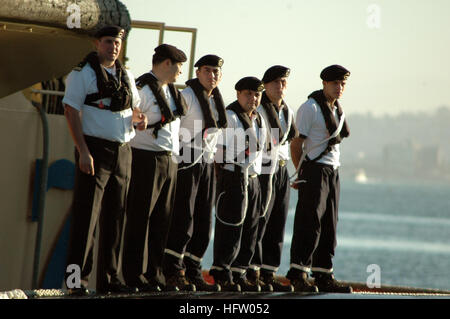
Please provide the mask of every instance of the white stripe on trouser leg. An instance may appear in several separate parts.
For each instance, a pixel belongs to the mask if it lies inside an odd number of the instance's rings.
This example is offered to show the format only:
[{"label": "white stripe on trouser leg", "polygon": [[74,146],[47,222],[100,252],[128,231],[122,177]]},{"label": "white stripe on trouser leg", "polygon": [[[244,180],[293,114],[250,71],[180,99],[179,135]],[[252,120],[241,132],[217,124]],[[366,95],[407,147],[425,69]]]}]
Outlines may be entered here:
[{"label": "white stripe on trouser leg", "polygon": [[209,269],[212,270],[217,270],[221,271],[226,270],[222,267],[218,266],[213,266]]},{"label": "white stripe on trouser leg", "polygon": [[319,272],[328,274],[332,274],[333,272],[333,268],[329,269],[322,268],[318,267],[313,267],[311,268],[312,272]]},{"label": "white stripe on trouser leg", "polygon": [[183,259],[184,258],[184,254],[180,254],[172,250],[166,248],[164,251],[164,253],[171,255],[180,259]]},{"label": "white stripe on trouser leg", "polygon": [[309,267],[302,266],[297,264],[292,264],[294,263],[290,264],[290,267],[296,269],[306,272],[310,272],[311,268]]},{"label": "white stripe on trouser leg", "polygon": [[262,270],[264,270],[272,272],[277,272],[279,269],[279,267],[276,267],[268,265],[263,264],[261,267]]},{"label": "white stripe on trouser leg", "polygon": [[202,261],[202,258],[200,258],[190,253],[186,252],[184,255],[184,256],[193,260],[199,263]]},{"label": "white stripe on trouser leg", "polygon": [[260,269],[260,267],[256,265],[250,265],[249,268],[250,269],[254,271],[259,271]]},{"label": "white stripe on trouser leg", "polygon": [[231,271],[234,272],[236,272],[241,274],[245,274],[246,272],[246,270],[241,268],[233,267],[231,267]]}]

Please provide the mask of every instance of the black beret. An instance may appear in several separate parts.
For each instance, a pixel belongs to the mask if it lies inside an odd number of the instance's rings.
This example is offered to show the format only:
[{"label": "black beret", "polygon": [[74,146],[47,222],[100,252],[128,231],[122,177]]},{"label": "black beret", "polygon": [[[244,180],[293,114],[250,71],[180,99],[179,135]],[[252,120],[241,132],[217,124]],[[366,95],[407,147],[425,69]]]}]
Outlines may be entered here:
[{"label": "black beret", "polygon": [[266,70],[262,79],[263,84],[264,83],[268,83],[282,77],[288,77],[290,73],[290,69],[286,67],[279,65],[275,65]]},{"label": "black beret", "polygon": [[100,29],[95,33],[95,37],[98,39],[102,38],[100,37],[108,36],[124,39],[125,37],[125,30],[119,26],[113,25],[107,25],[109,26],[105,26]]},{"label": "black beret", "polygon": [[250,90],[259,92],[263,90],[264,88],[263,84],[258,78],[254,77],[245,77],[241,79],[236,83],[235,88],[237,91],[246,90]]},{"label": "black beret", "polygon": [[350,71],[349,71],[345,68],[339,65],[331,65],[322,70],[321,75],[320,73],[320,78],[325,81],[346,80],[350,74]]},{"label": "black beret", "polygon": [[174,61],[179,62],[186,62],[187,60],[185,53],[174,46],[167,44],[162,44],[160,45],[154,49],[155,53],[154,55],[157,56],[164,58],[169,58]]},{"label": "black beret", "polygon": [[222,67],[224,60],[218,56],[216,55],[206,55],[201,58],[195,63],[194,67],[200,67],[206,65],[216,67]]}]

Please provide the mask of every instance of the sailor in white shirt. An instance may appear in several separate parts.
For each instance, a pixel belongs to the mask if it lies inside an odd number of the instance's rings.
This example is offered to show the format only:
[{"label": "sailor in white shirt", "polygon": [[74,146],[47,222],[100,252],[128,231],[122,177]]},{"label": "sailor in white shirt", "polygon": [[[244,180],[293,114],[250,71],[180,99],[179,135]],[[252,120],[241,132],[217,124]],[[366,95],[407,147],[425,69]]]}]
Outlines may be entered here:
[{"label": "sailor in white shirt", "polygon": [[266,70],[262,79],[265,89],[262,95],[261,104],[258,108],[270,130],[271,135],[269,152],[264,152],[263,167],[265,171],[259,177],[261,186],[263,210],[258,229],[258,242],[247,277],[254,282],[259,281],[262,286],[263,290],[270,290],[270,286],[276,291],[293,291],[293,286],[284,284],[278,280],[275,275],[281,262],[281,255],[283,247],[284,235],[286,220],[289,208],[290,190],[289,172],[286,163],[290,159],[289,144],[292,139],[299,136],[295,124],[293,112],[283,100],[287,89],[287,80],[291,69],[280,65],[275,65]]},{"label": "sailor in white shirt", "polygon": [[187,86],[182,92],[188,107],[187,114],[181,118],[181,147],[177,180],[177,187],[172,222],[165,251],[164,264],[164,273],[167,278],[174,277],[172,281],[182,281],[186,280],[195,285],[197,291],[218,291],[221,286],[208,284],[203,278],[201,261],[210,241],[212,221],[212,209],[215,202],[215,188],[216,180],[214,170],[214,156],[217,149],[216,145],[222,129],[227,126],[227,120],[224,103],[218,87],[222,76],[223,59],[215,55],[205,55],[197,61],[194,66],[198,68],[196,72],[197,78],[187,81]]},{"label": "sailor in white shirt", "polygon": [[[295,215],[293,235],[291,245],[291,265],[286,277],[291,281],[296,291],[309,292],[335,292],[348,293],[352,291],[352,287],[338,282],[334,279],[332,258],[335,254],[340,183],[338,168],[340,164],[339,159],[339,145],[344,138],[348,137],[350,132],[341,106],[337,100],[342,96],[350,72],[342,66],[333,65],[323,69],[320,75],[324,89],[316,91],[309,95],[308,100],[298,109],[296,123],[300,136],[291,142],[291,153],[294,165],[299,173],[295,186],[298,190],[298,202]],[[307,279],[310,271],[315,279],[315,285],[311,285]]]},{"label": "sailor in white shirt", "polygon": [[138,107],[140,99],[134,83],[134,76],[123,67],[118,58],[125,32],[122,28],[115,26],[106,26],[96,33],[96,51],[88,54],[84,61],[68,75],[66,82],[66,91],[63,100],[69,128],[76,146],[75,154],[76,164],[74,195],[72,207],[71,237],[69,243],[67,265],[76,264],[81,268],[81,287],[69,287],[71,293],[82,295],[87,293],[86,289],[90,273],[93,268],[94,234],[98,219],[100,230],[97,280],[96,289],[99,293],[118,292],[134,292],[120,282],[118,272],[119,257],[117,253],[121,243],[122,228],[125,210],[125,203],[131,170],[131,150],[128,143],[135,134],[132,122],[138,123],[138,129],[145,129],[147,124],[145,115],[141,114]]},{"label": "sailor in white shirt", "polygon": [[[132,170],[127,209],[127,220],[124,236],[123,259],[123,274],[127,285],[139,288],[140,291],[159,291],[161,287],[169,289],[176,289],[175,284],[166,282],[162,270],[162,261],[171,219],[176,187],[177,173],[177,163],[173,156],[178,153],[179,146],[178,140],[180,117],[186,114],[186,105],[183,97],[173,84],[181,73],[181,66],[187,59],[184,52],[169,44],[163,44],[155,48],[151,72],[145,73],[136,80],[140,95],[142,112],[148,117],[148,123],[147,130],[139,132],[131,142],[133,158],[132,163]],[[148,250],[147,266],[144,270],[145,256],[146,237]]]},{"label": "sailor in white shirt", "polygon": [[214,277],[215,282],[221,284],[222,290],[241,291],[261,291],[261,286],[249,282],[246,277],[246,273],[253,255],[256,243],[258,222],[261,209],[261,198],[259,181],[257,177],[261,172],[262,158],[262,151],[265,146],[267,133],[264,121],[256,110],[260,102],[263,86],[261,81],[254,77],[246,77],[236,82],[237,100],[227,107],[228,127],[224,130],[223,139],[216,155],[216,162],[223,163],[220,168],[217,186],[218,197],[216,205],[216,216],[214,246],[214,261],[209,273]]}]

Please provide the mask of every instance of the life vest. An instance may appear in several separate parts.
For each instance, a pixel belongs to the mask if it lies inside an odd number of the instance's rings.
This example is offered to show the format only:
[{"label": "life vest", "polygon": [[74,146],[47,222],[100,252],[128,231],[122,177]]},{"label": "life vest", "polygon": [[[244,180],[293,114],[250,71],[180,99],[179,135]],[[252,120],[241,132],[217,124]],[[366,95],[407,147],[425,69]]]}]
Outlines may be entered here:
[{"label": "life vest", "polygon": [[[130,80],[125,69],[118,59],[115,62],[117,79],[102,67],[99,61],[97,52],[93,51],[87,55],[85,59],[74,70],[80,70],[88,63],[95,72],[97,81],[98,92],[87,95],[85,99],[84,104],[102,109],[109,110],[113,112],[119,112],[132,107],[132,96]],[[105,98],[111,98],[111,102],[110,105],[104,105],[102,101],[95,102]]]},{"label": "life vest", "polygon": [[136,79],[136,85],[138,89],[142,89],[147,84],[154,95],[161,112],[161,121],[147,126],[147,130],[148,129],[154,128],[153,134],[155,138],[156,138],[160,129],[165,125],[173,121],[182,116],[186,115],[187,111],[187,106],[183,96],[175,87],[172,83],[169,83],[168,86],[170,92],[175,102],[176,110],[172,112],[166,99],[162,91],[160,83],[155,76],[150,73],[145,73]]}]

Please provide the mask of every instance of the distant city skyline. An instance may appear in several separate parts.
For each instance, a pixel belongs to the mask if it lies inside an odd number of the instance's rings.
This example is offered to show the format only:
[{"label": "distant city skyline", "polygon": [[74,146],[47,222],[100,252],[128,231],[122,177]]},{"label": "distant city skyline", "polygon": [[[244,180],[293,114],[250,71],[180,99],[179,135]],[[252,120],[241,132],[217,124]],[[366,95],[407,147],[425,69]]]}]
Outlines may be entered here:
[{"label": "distant city skyline", "polygon": [[[297,109],[307,98],[310,93],[322,86],[319,74],[324,67],[333,64],[342,64],[352,72],[342,102],[347,114],[370,112],[375,115],[433,111],[442,106],[450,106],[450,22],[447,16],[450,11],[450,0],[425,1],[421,0],[346,0],[338,2],[331,0],[282,0],[271,2],[253,0],[243,1],[194,0],[189,2],[180,0],[171,0],[171,4],[138,0],[120,0],[127,6],[132,20],[163,22],[168,26],[189,27],[198,29],[195,60],[206,54],[217,54],[225,60],[223,71],[224,75],[220,88],[227,104],[235,100],[234,84],[241,78],[248,75],[262,77],[265,70],[272,65],[281,64],[291,68],[286,101],[293,109]],[[130,59],[128,65],[136,77],[151,69],[151,57],[158,41],[157,32],[132,29],[126,54]],[[190,54],[190,36],[182,34],[166,32],[164,43],[173,44]],[[185,64],[183,77],[177,82],[182,83],[187,80],[188,68]]]}]

